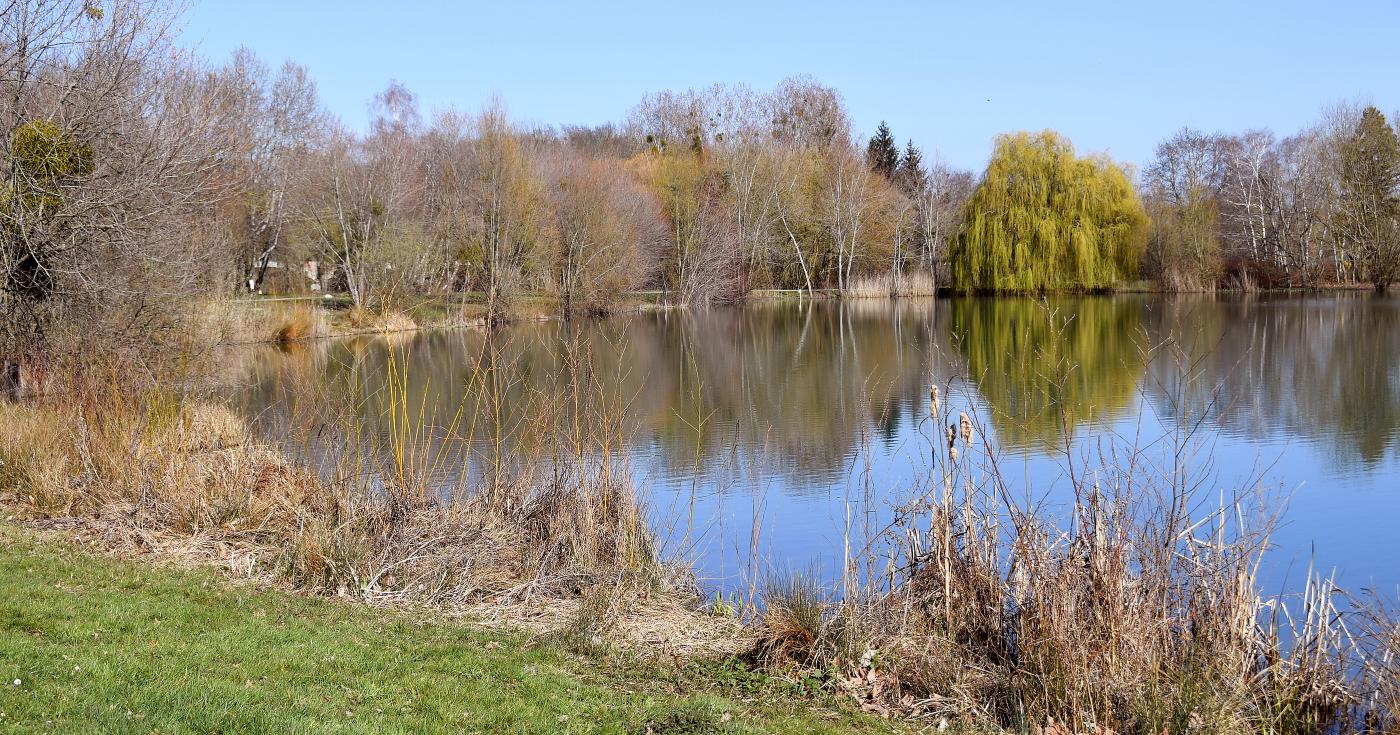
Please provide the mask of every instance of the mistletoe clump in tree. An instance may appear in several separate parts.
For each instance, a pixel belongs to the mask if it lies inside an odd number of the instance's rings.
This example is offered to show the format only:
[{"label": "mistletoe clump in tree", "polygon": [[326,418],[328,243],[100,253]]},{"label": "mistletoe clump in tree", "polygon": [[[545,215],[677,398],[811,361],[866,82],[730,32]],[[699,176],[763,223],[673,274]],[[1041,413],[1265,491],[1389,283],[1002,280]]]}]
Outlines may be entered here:
[{"label": "mistletoe clump in tree", "polygon": [[1102,290],[1136,277],[1146,238],[1148,221],[1138,196],[1125,170],[1105,156],[1078,157],[1069,141],[1051,130],[1036,134],[1020,133],[1000,136],[984,176],[966,206],[962,231],[950,252],[951,274],[956,288],[965,292],[1026,292]]}]

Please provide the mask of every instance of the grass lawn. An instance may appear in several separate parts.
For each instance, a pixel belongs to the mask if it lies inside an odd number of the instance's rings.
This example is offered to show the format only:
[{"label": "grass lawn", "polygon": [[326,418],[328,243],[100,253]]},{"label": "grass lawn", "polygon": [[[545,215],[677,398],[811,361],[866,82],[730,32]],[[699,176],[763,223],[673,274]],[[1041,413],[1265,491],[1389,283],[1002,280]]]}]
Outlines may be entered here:
[{"label": "grass lawn", "polygon": [[883,732],[887,724],[854,714],[839,699],[816,700],[784,696],[783,686],[728,663],[679,666],[643,664],[616,653],[578,654],[559,644],[530,645],[525,639],[332,600],[312,599],[232,583],[212,570],[174,570],[96,555],[0,522],[0,733],[524,733]]}]

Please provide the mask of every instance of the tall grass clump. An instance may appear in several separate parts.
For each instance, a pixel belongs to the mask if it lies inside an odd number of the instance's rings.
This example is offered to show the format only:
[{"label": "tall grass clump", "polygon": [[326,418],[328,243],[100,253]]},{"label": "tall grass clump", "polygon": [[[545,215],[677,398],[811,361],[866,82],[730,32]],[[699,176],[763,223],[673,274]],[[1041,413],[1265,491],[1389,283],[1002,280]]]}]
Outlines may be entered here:
[{"label": "tall grass clump", "polygon": [[773,666],[796,664],[821,667],[828,663],[821,641],[827,634],[828,615],[831,599],[818,580],[814,570],[773,576],[765,582],[763,607],[759,622],[759,635],[756,649],[764,663]]},{"label": "tall grass clump", "polygon": [[345,321],[351,329],[356,331],[395,332],[410,331],[418,328],[417,323],[408,315],[404,312],[392,309],[386,309],[376,310],[361,306],[354,306],[345,312]]},{"label": "tall grass clump", "polygon": [[[1200,441],[1185,429],[1149,447],[1104,442],[1092,457],[1064,445],[1063,476],[1053,480],[1067,495],[1059,506],[1014,489],[995,441],[987,440],[975,414],[955,409],[955,385],[932,386],[927,431],[931,461],[908,501],[891,510],[889,523],[862,538],[848,538],[841,596],[819,605],[783,582],[769,587],[771,613],[760,620],[759,658],[832,670],[874,709],[927,717],[973,729],[1071,733],[1257,732],[1264,733],[1395,732],[1395,618],[1376,610],[1362,636],[1353,608],[1329,578],[1309,572],[1301,594],[1275,597],[1262,593],[1258,574],[1277,509],[1260,482],[1229,493],[1216,489]],[[1067,374],[1046,372],[1047,381],[1069,380]]]},{"label": "tall grass clump", "polygon": [[324,311],[318,306],[297,305],[285,308],[272,310],[269,316],[271,328],[271,342],[282,344],[327,336],[330,330],[327,325]]}]

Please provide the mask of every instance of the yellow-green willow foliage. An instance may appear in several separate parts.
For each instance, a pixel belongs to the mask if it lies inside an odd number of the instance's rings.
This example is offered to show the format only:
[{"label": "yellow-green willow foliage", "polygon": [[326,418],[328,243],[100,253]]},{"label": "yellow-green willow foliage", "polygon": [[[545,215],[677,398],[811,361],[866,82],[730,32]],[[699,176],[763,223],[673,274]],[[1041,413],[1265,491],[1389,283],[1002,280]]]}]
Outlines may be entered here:
[{"label": "yellow-green willow foliage", "polygon": [[968,372],[990,409],[992,422],[1002,443],[1014,447],[1058,448],[1080,424],[1113,419],[1130,406],[1145,368],[1138,342],[1141,306],[1138,302],[1121,297],[1110,299],[1057,299],[1047,303],[1031,299],[960,299],[949,302],[952,338],[967,360]]},{"label": "yellow-green willow foliage", "polygon": [[1147,219],[1137,194],[1123,169],[1105,156],[1077,157],[1069,140],[1049,130],[1037,134],[1021,133],[999,136],[987,170],[965,209],[963,232],[954,242],[949,256],[954,287],[963,291],[1036,292],[1059,290],[1099,290],[1136,277],[1146,237]]}]

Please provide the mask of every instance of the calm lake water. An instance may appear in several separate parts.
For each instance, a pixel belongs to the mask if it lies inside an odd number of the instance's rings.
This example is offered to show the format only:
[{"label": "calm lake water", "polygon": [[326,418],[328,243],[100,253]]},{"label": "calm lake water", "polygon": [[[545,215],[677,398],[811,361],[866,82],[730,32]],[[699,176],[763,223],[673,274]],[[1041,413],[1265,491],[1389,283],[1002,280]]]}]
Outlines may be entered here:
[{"label": "calm lake water", "polygon": [[[1266,585],[1291,586],[1310,566],[1334,570],[1346,588],[1374,587],[1390,597],[1400,582],[1400,300],[1348,293],[1333,296],[1124,297],[772,303],[722,310],[654,312],[580,323],[541,322],[514,326],[492,340],[472,330],[332,341],[247,355],[236,400],[264,432],[313,461],[325,462],[325,446],[345,438],[316,424],[329,408],[363,429],[358,441],[372,452],[393,429],[386,416],[395,394],[417,444],[436,455],[444,486],[471,472],[493,437],[524,446],[535,442],[524,415],[571,405],[570,376],[581,379],[606,398],[608,415],[625,417],[626,436],[618,442],[670,548],[693,559],[710,587],[737,588],[753,575],[812,568],[829,578],[839,570],[848,509],[867,495],[885,510],[906,498],[930,465],[929,384],[938,381],[954,410],[968,409],[1000,452],[1000,464],[1016,494],[1051,508],[1068,493],[1067,463],[1092,466],[1102,452],[1137,446],[1145,458],[1170,456],[1170,437],[1192,432],[1194,462],[1213,502],[1220,491],[1261,485],[1286,505],[1263,576]],[[582,419],[580,435],[597,438],[605,429]]]}]

